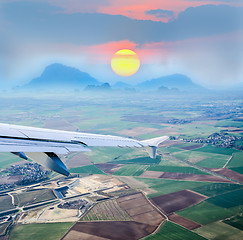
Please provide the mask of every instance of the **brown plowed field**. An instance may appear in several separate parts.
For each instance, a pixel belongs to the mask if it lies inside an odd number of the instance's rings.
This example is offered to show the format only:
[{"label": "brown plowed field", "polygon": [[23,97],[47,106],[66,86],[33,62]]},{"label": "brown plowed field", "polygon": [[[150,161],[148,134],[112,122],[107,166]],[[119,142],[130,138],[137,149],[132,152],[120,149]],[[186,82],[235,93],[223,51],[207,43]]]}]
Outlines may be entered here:
[{"label": "brown plowed field", "polygon": [[139,177],[148,178],[160,178],[160,176],[165,172],[155,171],[146,171],[142,173]]},{"label": "brown plowed field", "polygon": [[141,223],[132,221],[107,221],[103,222],[77,222],[62,239],[65,240],[94,240],[108,239],[121,240],[134,240],[142,238],[154,231],[155,227],[148,224]]},{"label": "brown plowed field", "polygon": [[[74,225],[70,230],[63,238],[63,240],[73,240],[77,239],[92,240],[112,239],[117,240],[133,240],[142,238],[152,233],[161,222],[161,221],[165,219],[163,215],[150,203],[142,193],[134,194],[118,198],[117,201],[119,205],[129,216],[133,221],[103,221],[83,222],[79,222]],[[113,208],[108,210],[112,211]]]},{"label": "brown plowed field", "polygon": [[181,173],[177,173],[165,172],[158,178],[170,179],[174,179],[190,181],[195,181],[212,182],[231,182],[231,181],[215,176],[211,175],[189,174]]},{"label": "brown plowed field", "polygon": [[203,146],[203,144],[197,144],[190,146],[180,147],[181,149],[188,150],[193,150],[199,148]]},{"label": "brown plowed field", "polygon": [[238,173],[226,168],[219,168],[217,169],[209,169],[212,171],[220,174],[233,179],[235,180],[242,181],[243,183],[243,174]]},{"label": "brown plowed field", "polygon": [[201,226],[201,225],[197,223],[186,218],[180,216],[176,214],[173,214],[169,216],[169,220],[188,229],[191,230],[195,229]]},{"label": "brown plowed field", "polygon": [[118,170],[124,165],[122,164],[114,164],[100,163],[101,164],[96,164],[94,165],[103,171],[108,174],[112,174]]},{"label": "brown plowed field", "polygon": [[200,195],[196,193],[189,190],[183,190],[181,191],[180,191],[164,195],[152,198],[151,200],[158,206],[167,214],[169,214],[180,210],[197,204],[207,198],[206,196]]},{"label": "brown plowed field", "polygon": [[164,221],[164,216],[155,208],[152,206],[142,193],[137,193],[139,194],[128,195],[130,196],[120,197],[118,200],[119,205],[123,208],[132,219],[138,222],[145,223],[157,226],[163,219]]},{"label": "brown plowed field", "polygon": [[178,180],[193,181],[212,182],[230,182],[232,181],[228,180],[215,176],[211,175],[189,174],[184,173],[170,172],[146,171],[139,177],[152,178],[158,178],[167,179]]}]

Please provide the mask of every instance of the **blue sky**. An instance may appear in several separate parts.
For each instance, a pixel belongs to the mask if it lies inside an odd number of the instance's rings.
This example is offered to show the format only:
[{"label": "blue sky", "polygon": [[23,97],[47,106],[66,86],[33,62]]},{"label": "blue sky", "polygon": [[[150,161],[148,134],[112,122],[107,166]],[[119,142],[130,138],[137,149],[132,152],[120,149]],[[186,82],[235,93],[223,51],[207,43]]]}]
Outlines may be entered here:
[{"label": "blue sky", "polygon": [[[40,1],[2,0],[0,4],[0,80],[6,85],[20,85],[29,81],[40,74],[47,65],[56,62],[75,67],[86,72],[101,81],[107,81],[111,83],[118,81],[128,82],[132,84],[157,77],[177,73],[187,74],[194,81],[206,86],[221,86],[236,85],[243,80],[243,58],[242,54],[243,26],[243,9],[241,1],[208,1],[176,0],[172,1],[154,0],[149,1],[143,0],[92,0],[88,1],[80,0],[44,0]],[[141,60],[141,66],[138,72],[130,77],[119,77],[111,70],[110,61],[113,54],[118,50],[123,48],[129,48],[137,53]]]}]

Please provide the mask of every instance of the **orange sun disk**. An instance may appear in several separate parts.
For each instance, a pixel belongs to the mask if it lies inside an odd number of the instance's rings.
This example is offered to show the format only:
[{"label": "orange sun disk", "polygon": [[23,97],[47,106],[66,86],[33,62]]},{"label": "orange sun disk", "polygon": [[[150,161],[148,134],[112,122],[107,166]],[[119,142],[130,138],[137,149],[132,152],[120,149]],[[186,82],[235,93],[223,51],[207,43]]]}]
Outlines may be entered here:
[{"label": "orange sun disk", "polygon": [[117,51],[113,56],[111,60],[111,67],[113,71],[117,74],[121,76],[130,76],[136,73],[138,70],[140,66],[140,61],[137,55],[134,51],[127,49],[124,49]]}]

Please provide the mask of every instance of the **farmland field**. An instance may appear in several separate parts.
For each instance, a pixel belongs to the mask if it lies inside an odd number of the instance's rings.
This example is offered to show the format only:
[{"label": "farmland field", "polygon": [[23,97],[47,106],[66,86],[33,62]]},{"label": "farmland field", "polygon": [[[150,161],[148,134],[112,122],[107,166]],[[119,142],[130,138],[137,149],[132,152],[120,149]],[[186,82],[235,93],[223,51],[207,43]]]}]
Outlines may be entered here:
[{"label": "farmland field", "polygon": [[184,239],[185,240],[205,240],[205,238],[182,227],[178,225],[171,222],[167,222],[160,228],[159,232],[153,235],[151,235],[145,238],[145,240],[161,239],[166,240]]},{"label": "farmland field", "polygon": [[237,167],[242,167],[243,165],[243,151],[239,152],[237,152],[233,153],[233,154],[232,158],[227,166],[228,168]]},{"label": "farmland field", "polygon": [[169,172],[175,172],[191,174],[208,174],[204,172],[199,170],[192,167],[183,167],[179,166],[181,167],[173,166],[162,166],[158,165],[160,166],[151,166],[146,170],[150,171],[154,171]]},{"label": "farmland field", "polygon": [[6,194],[2,195],[0,195],[0,211],[3,211],[14,208],[13,203],[12,205],[12,200],[11,196],[10,196]]},{"label": "farmland field", "polygon": [[158,206],[167,214],[169,214],[194,205],[197,204],[205,199],[206,199],[206,197],[202,195],[198,194],[188,190],[184,190],[180,191],[164,195],[152,198],[151,199],[153,203],[154,203]]},{"label": "farmland field", "polygon": [[144,177],[151,178],[155,178],[166,179],[184,181],[203,182],[231,182],[230,180],[221,178],[221,177],[216,176],[207,174],[190,174],[174,172],[165,172],[151,171],[147,171],[140,175],[140,177],[146,178]]},{"label": "farmland field", "polygon": [[148,167],[147,165],[131,164],[127,164],[129,165],[125,165],[114,173],[114,175],[127,176],[140,176]]},{"label": "farmland field", "polygon": [[24,206],[30,205],[41,202],[55,199],[56,197],[51,189],[41,189],[43,190],[39,190],[27,191],[19,194],[15,194],[14,197],[15,204],[21,207]]},{"label": "farmland field", "polygon": [[15,226],[11,232],[10,237],[11,240],[34,240],[32,239],[39,240],[44,240],[42,239],[49,240],[60,240],[61,237],[72,227],[73,223],[46,223],[44,224],[33,224],[19,225]]},{"label": "farmland field", "polygon": [[243,123],[241,122],[226,120],[221,120],[223,121],[218,121],[215,126],[218,127],[236,127],[241,128],[243,127]]},{"label": "farmland field", "polygon": [[243,232],[236,228],[230,226],[222,222],[215,222],[217,223],[212,223],[202,227],[194,230],[195,232],[208,239],[217,239],[222,240],[220,239],[227,240],[238,240],[243,238]]},{"label": "farmland field", "polygon": [[223,167],[230,157],[231,156],[226,155],[213,153],[203,152],[198,152],[195,150],[191,151],[188,151],[174,154],[174,156],[180,159],[189,161],[196,164],[198,166],[212,168],[219,168]]},{"label": "farmland field", "polygon": [[116,200],[111,200],[103,202],[102,202],[95,205],[81,220],[82,221],[87,221],[106,220],[110,220],[123,221],[127,220],[127,221],[131,220],[131,219],[127,213],[120,207]]},{"label": "farmland field", "polygon": [[172,153],[184,151],[182,149],[174,147],[167,147],[160,150],[166,153]]},{"label": "farmland field", "polygon": [[110,163],[123,164],[139,164],[144,165],[159,164],[161,160],[161,158],[162,157],[158,156],[154,159],[149,158],[151,157],[145,156],[147,157],[141,157],[128,159],[126,160],[122,160],[122,157],[121,157],[116,160],[110,162]]},{"label": "farmland field", "polygon": [[176,214],[172,214],[168,216],[170,221],[175,223],[181,226],[182,226],[187,229],[192,230],[197,228],[201,226],[201,225],[195,222],[188,219],[184,218],[183,217]]},{"label": "farmland field", "polygon": [[109,162],[113,161],[118,158],[119,158],[122,154],[123,158],[130,159],[129,156],[134,153],[134,150],[132,149],[122,148],[108,147],[110,148],[104,147],[105,148],[98,147],[93,149],[92,148],[92,152],[85,152],[86,155],[91,159],[93,163],[98,163]]},{"label": "farmland field", "polygon": [[142,193],[136,193],[138,194],[129,195],[121,197],[118,200],[119,205],[121,206],[134,221],[152,225],[154,226],[158,226],[160,222],[164,219],[164,216],[160,214],[158,210],[151,205],[147,200]]},{"label": "farmland field", "polygon": [[239,229],[239,230],[243,231],[243,214],[241,213],[237,215],[223,221],[225,223],[229,225]]},{"label": "farmland field", "polygon": [[112,174],[123,166],[122,164],[118,164],[106,163],[97,163],[99,164],[95,164],[95,166],[102,170],[104,172],[108,174]]},{"label": "farmland field", "polygon": [[[227,157],[211,156],[213,157],[207,158],[195,164],[198,165],[196,166],[207,168],[222,168],[224,166],[228,159]],[[225,156],[224,154],[223,156]]]},{"label": "farmland field", "polygon": [[243,205],[243,189],[238,189],[240,190],[237,190],[226,193],[219,195],[218,195],[207,200],[208,202],[213,204],[217,206],[219,206],[223,208],[229,208],[236,207],[242,205]]},{"label": "farmland field", "polygon": [[184,144],[173,145],[177,148],[180,148],[184,150],[192,150],[200,148],[204,145],[202,144],[188,143],[182,143]]},{"label": "farmland field", "polygon": [[5,153],[0,153],[0,169],[5,169],[3,168],[9,167],[9,165],[13,163],[18,162],[20,161],[19,157],[16,156],[16,155],[9,153],[7,153],[3,152]]},{"label": "farmland field", "polygon": [[202,186],[208,184],[208,183],[201,182],[181,181],[172,180],[158,179],[139,178],[135,178],[139,181],[141,181],[146,184],[152,189],[157,191],[156,193],[150,194],[147,196],[150,198],[178,191],[186,189],[192,189],[196,187]]},{"label": "farmland field", "polygon": [[194,221],[204,225],[207,224],[223,219],[230,217],[235,214],[236,211],[229,209],[225,209],[221,207],[211,204],[206,201],[200,203],[199,204],[186,209],[182,210],[176,213],[179,215]]},{"label": "farmland field", "polygon": [[243,167],[233,167],[229,169],[233,171],[234,171],[238,173],[243,174]]},{"label": "farmland field", "polygon": [[70,169],[70,172],[73,173],[78,173],[83,174],[81,173],[94,174],[106,174],[94,165],[86,165],[88,166],[79,167]]},{"label": "farmland field", "polygon": [[197,149],[191,151],[201,152],[205,152],[217,154],[229,155],[233,155],[231,154],[239,151],[238,150],[230,148],[223,148],[215,147],[211,145],[207,145],[203,147],[198,149]]},{"label": "farmland field", "polygon": [[209,184],[192,189],[194,191],[198,192],[202,194],[210,197],[214,196],[228,192],[239,189],[243,188],[243,186],[237,184],[225,183],[211,183],[213,184]]},{"label": "farmland field", "polygon": [[148,224],[140,223],[132,221],[99,221],[101,222],[95,221],[97,222],[77,222],[64,237],[63,240],[84,239],[104,239],[129,240],[133,240],[142,238],[151,233],[155,228],[155,227]]}]

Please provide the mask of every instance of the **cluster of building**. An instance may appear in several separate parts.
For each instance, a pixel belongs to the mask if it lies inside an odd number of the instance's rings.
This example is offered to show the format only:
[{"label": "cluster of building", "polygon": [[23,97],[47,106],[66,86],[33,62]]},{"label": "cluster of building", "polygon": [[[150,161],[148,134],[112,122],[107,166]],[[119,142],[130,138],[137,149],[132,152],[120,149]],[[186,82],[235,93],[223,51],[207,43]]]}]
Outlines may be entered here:
[{"label": "cluster of building", "polygon": [[243,150],[243,146],[241,145],[237,145],[234,143],[238,140],[242,140],[243,138],[243,137],[238,136],[234,136],[230,135],[229,134],[224,132],[219,132],[221,133],[214,133],[210,135],[206,138],[200,137],[189,139],[184,139],[183,137],[183,141],[189,142],[200,143],[205,143],[214,145],[218,147],[227,148],[233,148],[241,150]]},{"label": "cluster of building", "polygon": [[3,187],[5,186],[0,185],[0,190],[2,186],[2,188],[7,189],[14,186],[15,183],[15,185],[23,185],[36,182],[43,180],[47,178],[50,172],[51,171],[44,170],[39,164],[35,163],[25,163],[27,164],[19,165],[14,165],[2,171],[4,173],[8,175],[6,176],[19,176],[18,180],[13,184],[13,186],[10,186],[12,184],[7,184],[8,186]]}]

